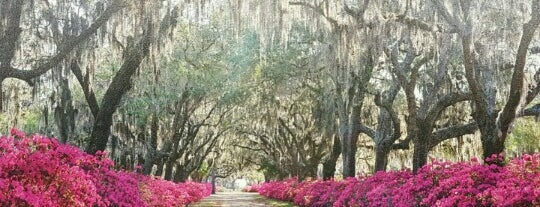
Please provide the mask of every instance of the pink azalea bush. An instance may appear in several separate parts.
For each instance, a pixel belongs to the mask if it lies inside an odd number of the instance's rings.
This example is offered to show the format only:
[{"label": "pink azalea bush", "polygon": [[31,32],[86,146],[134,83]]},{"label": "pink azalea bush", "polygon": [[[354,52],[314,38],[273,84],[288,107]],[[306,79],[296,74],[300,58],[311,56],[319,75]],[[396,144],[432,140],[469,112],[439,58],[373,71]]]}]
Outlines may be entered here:
[{"label": "pink azalea bush", "polygon": [[299,191],[294,197],[294,202],[302,206],[331,206],[339,197],[345,186],[343,182],[336,182],[332,180],[326,181],[318,180],[313,181],[306,181],[304,185],[302,185],[303,189]]},{"label": "pink azalea bush", "polygon": [[210,188],[209,184],[186,183],[175,183],[145,176],[133,172],[117,171],[113,169],[114,163],[106,157],[106,153],[98,153],[94,156],[86,153],[75,147],[58,143],[56,139],[38,135],[27,136],[24,132],[12,129],[11,136],[0,137],[0,206],[119,206],[182,206],[200,199],[210,194]]},{"label": "pink azalea bush", "polygon": [[139,175],[142,181],[140,189],[141,189],[142,197],[147,206],[171,206],[183,204],[188,204],[199,200],[211,194],[211,184],[208,183],[204,184],[195,183],[191,182],[181,183],[176,183],[169,181],[163,180],[160,178],[152,178],[145,176]]},{"label": "pink azalea bush", "polygon": [[451,163],[447,162],[434,162],[425,166],[415,175],[409,171],[385,172],[379,172],[371,176],[354,178],[337,181],[332,180],[326,181],[319,180],[298,182],[295,178],[282,181],[275,181],[264,183],[258,191],[261,195],[275,199],[292,202],[299,206],[309,206],[318,207],[329,206],[340,207],[351,206],[355,207],[366,206],[394,206],[398,207],[421,206],[439,206],[444,207],[449,206],[540,206],[540,154],[533,155],[527,155],[511,160],[503,167],[495,165],[483,165],[474,159],[468,162]]},{"label": "pink azalea bush", "polygon": [[299,183],[297,179],[293,178],[281,181],[271,181],[263,184],[259,189],[259,194],[268,197],[279,200],[292,202],[298,191],[303,190],[303,188],[298,188],[297,186]]},{"label": "pink azalea bush", "polygon": [[258,184],[252,184],[254,185],[249,185],[243,188],[242,191],[245,192],[258,192],[260,187],[262,186]]}]

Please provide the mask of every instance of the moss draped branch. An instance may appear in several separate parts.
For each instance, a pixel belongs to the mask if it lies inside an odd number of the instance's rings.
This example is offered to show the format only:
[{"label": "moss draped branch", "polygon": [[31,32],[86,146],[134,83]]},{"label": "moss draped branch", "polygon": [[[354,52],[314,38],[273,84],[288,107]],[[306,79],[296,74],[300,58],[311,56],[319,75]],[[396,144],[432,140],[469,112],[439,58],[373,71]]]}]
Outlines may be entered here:
[{"label": "moss draped branch", "polygon": [[[99,30],[113,15],[126,6],[126,4],[121,0],[116,0],[103,12],[101,16],[96,19],[88,28],[84,30],[78,35],[70,38],[61,45],[58,46],[58,51],[54,56],[39,63],[30,70],[21,69],[12,67],[10,64],[5,64],[4,59],[0,71],[0,80],[7,78],[14,78],[26,81],[30,85],[34,84],[31,80],[45,73],[62,62],[76,47],[87,40]],[[11,34],[10,39],[2,38],[3,45],[10,45],[17,41],[20,36]],[[8,58],[7,56],[2,58]]]}]

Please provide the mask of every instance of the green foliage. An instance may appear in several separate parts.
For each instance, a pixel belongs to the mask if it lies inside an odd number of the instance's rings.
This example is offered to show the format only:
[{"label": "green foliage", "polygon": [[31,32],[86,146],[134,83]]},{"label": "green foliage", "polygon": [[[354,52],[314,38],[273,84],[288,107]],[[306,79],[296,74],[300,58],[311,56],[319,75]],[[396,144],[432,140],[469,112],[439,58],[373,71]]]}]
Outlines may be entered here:
[{"label": "green foliage", "polygon": [[223,105],[231,105],[237,103],[239,103],[245,100],[250,96],[252,95],[252,93],[244,87],[240,87],[236,88],[232,88],[224,92],[223,96],[220,103]]},{"label": "green foliage", "polygon": [[0,130],[2,132],[6,132],[10,129],[7,128],[10,126],[9,122],[9,118],[8,114],[4,113],[0,113],[0,127],[1,125]]},{"label": "green foliage", "polygon": [[259,63],[260,57],[260,44],[259,35],[253,31],[245,34],[237,45],[231,48],[230,52],[227,55],[226,61],[228,65],[231,70],[231,81],[241,80],[246,74],[249,70],[253,68]]},{"label": "green foliage", "polygon": [[22,115],[22,119],[23,127],[26,131],[39,131],[41,117],[41,113],[39,111],[33,110],[27,110],[29,111],[25,111]]},{"label": "green foliage", "polygon": [[195,173],[196,174],[197,174],[202,177],[206,177],[209,176],[210,172],[209,166],[207,161],[205,159],[205,162],[204,160],[199,168]]},{"label": "green foliage", "polygon": [[506,141],[507,151],[508,153],[518,155],[523,154],[527,154],[536,152],[540,151],[540,123],[536,122],[533,118],[525,118],[516,120],[515,126],[512,131],[512,132],[508,137]]},{"label": "green foliage", "polygon": [[138,124],[144,125],[148,116],[152,113],[156,113],[160,116],[169,115],[171,107],[183,92],[189,91],[192,98],[196,99],[199,97],[220,97],[223,91],[233,91],[227,95],[228,101],[235,100],[233,96],[237,93],[234,89],[230,89],[230,85],[228,79],[230,73],[224,60],[225,52],[228,42],[220,38],[220,29],[212,25],[200,26],[185,24],[179,26],[177,32],[179,36],[178,41],[175,43],[173,52],[169,56],[163,55],[161,58],[161,66],[158,73],[152,70],[141,71],[138,82],[139,82],[138,89],[130,95],[129,101],[124,104],[123,109],[131,116],[136,118]]},{"label": "green foliage", "polygon": [[[272,85],[287,87],[291,87],[291,84],[305,81],[306,75],[316,68],[309,63],[313,62],[312,58],[317,56],[315,55],[320,52],[315,44],[324,42],[324,36],[311,32],[306,25],[297,24],[293,24],[289,36],[286,47],[273,47],[268,50],[264,61],[255,68],[256,74],[256,79],[261,79],[263,82],[267,81],[272,83]],[[294,82],[294,78],[298,78]]]},{"label": "green foliage", "polygon": [[267,179],[281,179],[285,177],[286,175],[286,173],[281,169],[280,168],[277,163],[276,163],[272,160],[267,158],[263,158],[259,164],[259,168],[258,171],[262,172],[266,178]]},{"label": "green foliage", "polygon": [[291,203],[282,201],[275,200],[273,199],[269,199],[269,205],[273,206],[274,207],[295,207],[295,205]]},{"label": "green foliage", "polygon": [[126,114],[130,116],[135,118],[135,124],[140,127],[146,125],[149,116],[153,110],[150,110],[150,107],[154,105],[153,104],[150,99],[144,98],[133,98],[128,102],[126,102],[122,110],[126,110]]}]

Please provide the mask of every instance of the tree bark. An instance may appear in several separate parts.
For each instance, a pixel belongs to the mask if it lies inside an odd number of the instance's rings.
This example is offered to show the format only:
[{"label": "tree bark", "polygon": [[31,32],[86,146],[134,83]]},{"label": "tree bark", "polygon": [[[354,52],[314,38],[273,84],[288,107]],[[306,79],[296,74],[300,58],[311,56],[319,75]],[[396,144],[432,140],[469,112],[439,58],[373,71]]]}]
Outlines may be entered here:
[{"label": "tree bark", "polygon": [[400,138],[401,134],[400,120],[396,113],[392,107],[393,103],[398,92],[400,88],[398,84],[390,86],[391,88],[381,95],[377,95],[375,98],[375,103],[379,108],[379,112],[376,131],[374,132],[364,133],[368,134],[374,142],[375,148],[375,165],[374,172],[382,171],[386,171],[388,163],[388,157],[391,150],[394,149],[393,143]]},{"label": "tree bark", "polygon": [[340,141],[339,136],[335,135],[333,137],[333,143],[331,153],[328,158],[323,164],[323,178],[324,180],[328,180],[335,177],[336,165],[338,159],[341,154],[341,145]]},{"label": "tree bark", "polygon": [[483,133],[481,136],[482,145],[483,149],[483,156],[486,164],[495,164],[501,166],[504,164],[504,160],[502,159],[497,158],[498,155],[504,156],[503,152],[505,148],[504,144],[504,140],[503,140],[498,137],[491,134]]},{"label": "tree bark", "polygon": [[351,118],[352,122],[347,134],[345,136],[346,139],[342,142],[343,148],[342,146],[343,153],[342,151],[343,159],[343,178],[350,177],[356,177],[356,160],[357,144],[358,136],[360,135],[360,131],[359,126],[361,122],[360,119],[360,111],[362,107],[361,104],[353,107]]},{"label": "tree bark", "polygon": [[169,152],[169,156],[162,161],[165,165],[164,170],[164,180],[172,180],[173,176],[172,171],[177,159],[179,159],[181,155],[179,152],[180,141],[184,135],[190,132],[189,128],[186,133],[186,128],[190,127],[185,125],[187,125],[187,121],[193,112],[190,108],[189,102],[190,98],[190,92],[185,90],[182,94],[179,100],[175,104],[175,110],[172,122],[172,137],[170,141],[168,141],[164,147],[165,152]]},{"label": "tree bark", "polygon": [[164,179],[167,180],[172,180],[173,176],[173,168],[175,161],[171,159],[169,159],[165,162],[164,175]]},{"label": "tree bark", "polygon": [[373,74],[374,62],[371,49],[370,47],[365,56],[365,64],[362,73],[355,75],[353,74],[351,78],[353,79],[352,84],[348,91],[349,105],[353,107],[349,114],[347,114],[348,118],[346,121],[348,125],[344,139],[341,144],[343,145],[342,149],[343,165],[343,177],[356,177],[356,157],[358,136],[360,135],[362,123],[361,117],[361,113],[363,106],[364,99],[366,95],[369,82]]},{"label": "tree bark", "polygon": [[374,172],[382,171],[386,171],[387,166],[388,162],[388,157],[391,149],[391,145],[387,146],[387,145],[382,144],[380,145],[376,145],[375,148],[375,167]]},{"label": "tree bark", "polygon": [[413,162],[413,173],[416,174],[420,168],[422,168],[427,162],[428,155],[430,148],[429,146],[430,136],[428,131],[420,125],[421,129],[418,132],[416,136],[413,140],[414,141]]},{"label": "tree bark", "polygon": [[19,0],[15,0],[6,3],[10,5],[8,9],[3,3],[7,1],[2,1],[2,9],[10,10],[7,20],[1,19],[1,23],[6,22],[4,34],[0,34],[0,51],[2,51],[0,55],[0,80],[3,80],[7,78],[14,78],[22,80],[32,84],[32,79],[44,74],[52,68],[58,65],[80,44],[87,40],[117,12],[125,6],[124,2],[120,0],[113,1],[109,7],[86,29],[81,32],[80,34],[69,39],[62,44],[57,46],[58,49],[56,54],[50,58],[47,59],[30,70],[18,69],[11,66],[11,61],[14,56],[16,48],[16,43],[19,39],[21,31],[20,22],[22,7],[25,1]]},{"label": "tree bark", "polygon": [[215,170],[212,170],[211,177],[211,181],[212,189],[211,194],[216,194],[216,175]]},{"label": "tree bark", "polygon": [[98,151],[102,151],[106,149],[107,144],[112,124],[112,116],[120,104],[122,96],[131,89],[131,78],[138,68],[144,58],[148,56],[151,38],[151,32],[147,31],[137,43],[130,43],[129,42],[124,55],[125,59],[120,69],[114,77],[105,94],[101,103],[101,107],[95,120],[90,142],[86,151],[91,154],[94,154]]},{"label": "tree bark", "polygon": [[429,149],[426,143],[424,143],[428,140],[424,139],[418,139],[417,143],[414,144],[413,159],[413,173],[416,174],[420,168],[422,168],[427,162],[428,155]]},{"label": "tree bark", "polygon": [[77,61],[73,60],[71,63],[70,68],[72,72],[75,76],[79,83],[79,84],[83,90],[83,92],[85,96],[86,101],[89,107],[94,119],[98,116],[99,109],[99,105],[96,98],[95,94],[90,86],[91,85],[88,72],[87,72],[86,76],[83,76],[82,72],[79,65]]},{"label": "tree bark", "polygon": [[60,90],[59,88],[60,98],[59,102],[55,110],[55,118],[59,133],[60,142],[65,143],[67,142],[70,136],[74,129],[75,119],[75,114],[72,103],[71,90],[70,92],[68,81],[67,79],[61,79],[60,82]]},{"label": "tree bark", "polygon": [[486,114],[484,115],[478,114],[474,117],[479,123],[479,127],[481,135],[481,140],[483,152],[483,157],[486,164],[490,164],[503,165],[503,160],[493,159],[488,159],[494,156],[501,155],[504,151],[504,144],[506,136],[503,136],[497,126],[497,114]]},{"label": "tree bark", "polygon": [[173,178],[173,181],[176,182],[185,182],[189,177],[190,172],[184,169],[182,169],[180,165],[177,165],[176,168]]},{"label": "tree bark", "polygon": [[145,162],[143,166],[143,173],[146,175],[150,175],[153,167],[156,161],[157,146],[158,132],[159,128],[157,115],[155,113],[152,115],[151,128],[151,133],[150,138],[147,143],[148,150],[145,156]]},{"label": "tree bark", "polygon": [[157,165],[157,169],[155,175],[156,176],[162,176],[163,174],[164,165],[164,161],[162,157],[161,159],[158,160],[156,164]]},{"label": "tree bark", "polygon": [[118,137],[114,135],[113,135],[111,139],[111,151],[110,155],[112,158],[116,157],[117,150],[118,146]]}]

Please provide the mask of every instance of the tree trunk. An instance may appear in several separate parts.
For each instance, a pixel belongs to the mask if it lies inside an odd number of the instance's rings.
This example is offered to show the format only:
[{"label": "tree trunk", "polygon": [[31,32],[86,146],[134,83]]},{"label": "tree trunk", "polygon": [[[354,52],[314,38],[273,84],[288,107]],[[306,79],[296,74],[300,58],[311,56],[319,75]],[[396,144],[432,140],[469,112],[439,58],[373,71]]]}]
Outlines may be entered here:
[{"label": "tree trunk", "polygon": [[271,181],[273,177],[271,176],[272,174],[266,171],[263,171],[264,180],[265,184],[266,182],[270,182]]},{"label": "tree trunk", "polygon": [[357,142],[359,134],[360,136],[360,131],[358,127],[361,123],[360,117],[360,113],[362,106],[361,104],[353,107],[351,118],[351,124],[349,127],[348,134],[344,137],[346,138],[342,144],[343,146],[343,178],[352,177],[356,177],[356,167],[355,169],[356,160]]},{"label": "tree trunk", "polygon": [[175,160],[169,159],[166,162],[164,172],[164,179],[167,180],[172,180],[173,178],[173,167],[175,162],[173,161]]},{"label": "tree trunk", "polygon": [[150,175],[153,166],[155,162],[157,149],[157,142],[159,126],[158,123],[158,119],[155,113],[152,116],[151,131],[151,135],[149,140],[147,144],[148,149],[145,158],[145,162],[143,168],[143,173],[146,175]]},{"label": "tree trunk", "polygon": [[418,170],[424,166],[427,162],[428,155],[430,148],[430,139],[432,127],[428,126],[425,125],[420,122],[419,123],[419,129],[414,140],[413,163],[413,173],[415,173],[416,174]]},{"label": "tree trunk", "polygon": [[355,139],[353,132],[352,134],[351,132],[344,141],[343,156],[343,177],[345,178],[350,177],[354,177],[356,174],[355,163],[356,165],[356,141],[358,136],[357,134]]},{"label": "tree trunk", "polygon": [[[6,99],[4,95],[5,95],[4,93],[4,89],[3,85],[4,77],[1,77],[0,75],[0,113],[6,112],[5,111],[5,103]],[[48,125],[46,125],[44,126],[48,127]]]},{"label": "tree trunk", "polygon": [[151,37],[150,32],[146,32],[138,43],[129,43],[124,54],[125,59],[120,69],[116,74],[103,97],[97,117],[95,117],[95,123],[91,135],[91,139],[86,151],[90,154],[94,154],[98,151],[104,151],[106,148],[111,129],[113,115],[120,103],[122,96],[130,90],[132,86],[131,82],[131,78],[138,68],[144,58],[148,55]]},{"label": "tree trunk", "polygon": [[497,90],[486,90],[481,87],[485,86],[490,87],[490,83],[495,78],[495,74],[490,74],[486,76],[482,77],[482,69],[486,69],[490,72],[495,69],[490,68],[486,65],[478,65],[476,57],[483,57],[482,53],[476,54],[479,50],[475,50],[477,41],[474,41],[470,28],[474,28],[468,21],[466,27],[468,31],[462,32],[462,43],[465,72],[465,76],[470,89],[475,97],[474,102],[476,110],[473,116],[478,124],[481,133],[481,137],[484,159],[487,164],[492,164],[503,165],[503,160],[497,159],[493,160],[491,156],[497,156],[504,152],[504,142],[513,122],[516,117],[516,112],[522,103],[525,93],[524,83],[526,74],[525,69],[530,43],[535,36],[535,32],[540,24],[540,14],[537,9],[540,8],[540,1],[531,1],[532,4],[531,19],[522,26],[522,34],[515,58],[512,76],[508,98],[501,112],[498,112],[495,108],[495,100],[497,97]]},{"label": "tree trunk", "polygon": [[494,156],[502,155],[504,151],[504,146],[506,135],[501,133],[496,124],[497,120],[496,118],[497,114],[492,114],[491,116],[487,115],[482,117],[478,117],[480,120],[481,125],[479,124],[481,135],[481,139],[483,151],[483,157],[486,164],[491,164],[502,165],[504,160],[494,159],[488,159]]},{"label": "tree trunk", "polygon": [[351,148],[349,144],[347,143],[350,143],[349,138],[350,140],[350,135],[349,137],[348,133],[342,133],[343,135],[342,134],[343,139],[341,140],[342,148],[341,146],[342,156],[342,174],[344,178],[350,177],[350,164],[349,160],[351,156],[350,153]]},{"label": "tree trunk", "polygon": [[386,171],[387,166],[389,153],[391,149],[391,145],[386,145],[383,143],[382,143],[375,146],[375,167],[374,172],[382,171]]},{"label": "tree trunk", "polygon": [[61,79],[59,88],[60,87],[59,91],[60,95],[60,99],[58,105],[55,109],[55,118],[59,133],[60,142],[65,143],[68,141],[70,135],[74,129],[74,124],[75,120],[74,115],[74,110],[72,105],[72,101],[71,92],[69,88],[69,84],[67,79]]},{"label": "tree trunk", "polygon": [[160,160],[159,158],[156,164],[157,165],[157,169],[155,173],[155,176],[160,176],[160,178],[163,174],[164,162],[162,157]]},{"label": "tree trunk", "polygon": [[186,170],[181,168],[181,166],[177,165],[176,172],[175,170],[173,181],[176,182],[184,182],[189,178],[189,174],[191,174]]},{"label": "tree trunk", "polygon": [[356,153],[357,149],[356,146],[357,140],[358,135],[354,135],[352,132],[349,136],[350,136],[347,141],[349,148],[348,152],[343,156],[345,157],[344,161],[347,165],[344,165],[344,170],[343,176],[346,177],[355,177],[356,175],[356,170],[355,166],[356,162]]},{"label": "tree trunk", "polygon": [[[399,126],[395,126],[395,124],[388,109],[381,105],[380,106],[376,130],[372,138],[374,142],[375,158],[375,163],[374,172],[382,171],[386,171],[388,163],[388,157],[390,152],[392,148],[393,143],[399,138],[400,130]],[[398,90],[396,89],[389,90],[390,95],[385,101],[384,99],[385,104],[390,106],[392,102],[393,102]],[[393,135],[398,134],[398,137]]]},{"label": "tree trunk", "polygon": [[308,174],[309,172],[308,177],[309,177],[313,179],[317,179],[317,175],[318,165],[311,165],[311,166],[308,170]]},{"label": "tree trunk", "polygon": [[112,136],[111,145],[111,151],[110,155],[113,159],[116,155],[118,146],[118,137],[114,135]]},{"label": "tree trunk", "polygon": [[333,178],[334,178],[336,169],[337,158],[336,160],[328,159],[323,164],[323,179],[325,180],[329,180]]},{"label": "tree trunk", "polygon": [[414,144],[413,159],[413,173],[415,173],[416,174],[420,168],[424,166],[427,162],[428,152],[428,146],[424,143],[428,140],[423,139]]},{"label": "tree trunk", "polygon": [[334,135],[333,140],[333,144],[331,153],[329,157],[323,164],[323,178],[324,180],[328,180],[335,177],[336,165],[338,159],[341,154],[341,144],[339,136]]},{"label": "tree trunk", "polygon": [[495,136],[491,136],[487,134],[482,134],[481,139],[482,137],[483,155],[486,164],[490,164],[503,165],[503,159],[489,159],[487,158],[492,158],[494,156],[503,155],[504,149],[504,140],[499,138]]},{"label": "tree trunk", "polygon": [[211,176],[211,180],[212,190],[211,194],[216,194],[216,175],[215,170],[212,170]]}]

